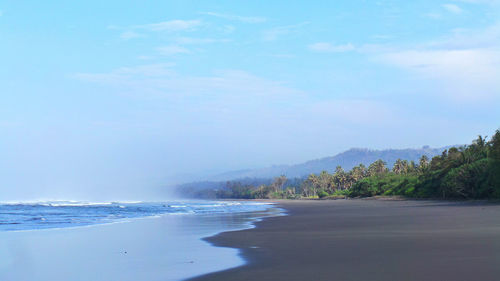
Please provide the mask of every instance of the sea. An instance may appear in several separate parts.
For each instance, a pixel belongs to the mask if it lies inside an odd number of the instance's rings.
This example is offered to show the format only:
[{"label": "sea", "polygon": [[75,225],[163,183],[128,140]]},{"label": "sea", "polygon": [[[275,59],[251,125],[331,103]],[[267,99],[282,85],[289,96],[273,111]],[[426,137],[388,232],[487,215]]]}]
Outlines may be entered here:
[{"label": "sea", "polygon": [[[239,249],[214,246],[203,239],[222,232],[246,229],[254,227],[255,222],[268,217],[285,215],[282,210],[269,203],[250,201],[212,201],[194,200],[184,201],[176,200],[161,202],[92,202],[70,201],[8,202],[0,203],[0,280],[19,281],[31,280],[44,281],[64,280],[123,281],[147,280],[152,281],[168,281],[185,280],[192,277],[244,265],[246,262]],[[258,244],[250,250],[258,251]]]},{"label": "sea", "polygon": [[269,203],[253,202],[215,201],[178,201],[156,202],[92,202],[70,201],[42,201],[38,202],[12,202],[0,203],[0,231],[11,231],[74,227],[108,223],[121,222],[131,219],[167,215],[200,215],[230,213],[256,212],[265,210],[269,208]]}]

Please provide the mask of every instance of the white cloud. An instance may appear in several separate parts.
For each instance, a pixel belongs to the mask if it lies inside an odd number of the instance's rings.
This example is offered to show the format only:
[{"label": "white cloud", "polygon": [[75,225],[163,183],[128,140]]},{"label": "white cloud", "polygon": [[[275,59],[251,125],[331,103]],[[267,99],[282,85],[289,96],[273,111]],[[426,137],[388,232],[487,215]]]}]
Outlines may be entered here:
[{"label": "white cloud", "polygon": [[281,54],[277,53],[279,54],[271,54],[266,56],[277,58],[287,59],[290,58],[295,58],[296,56],[297,55],[289,54]]},{"label": "white cloud", "polygon": [[441,19],[442,17],[443,16],[439,13],[431,12],[424,14],[424,16],[432,19]]},{"label": "white cloud", "polygon": [[120,38],[127,40],[129,40],[135,38],[144,37],[143,35],[133,31],[125,31],[120,34]]},{"label": "white cloud", "polygon": [[199,14],[207,15],[226,19],[231,20],[233,20],[248,23],[262,23],[267,21],[267,19],[262,17],[258,17],[240,16],[236,15],[226,14],[211,12],[200,12]]},{"label": "white cloud", "polygon": [[146,37],[148,32],[181,32],[194,31],[198,28],[203,25],[203,22],[199,20],[171,20],[162,22],[148,24],[131,26],[127,27],[122,27],[115,25],[108,25],[106,28],[109,30],[116,30],[121,31],[120,36],[123,40],[128,40],[141,37]]},{"label": "white cloud", "polygon": [[469,49],[465,50],[405,50],[397,52],[384,54],[379,58],[384,62],[413,72],[425,79],[432,79],[442,84],[447,94],[462,100],[467,100],[486,97],[499,97],[500,93],[500,57],[500,49]]},{"label": "white cloud", "polygon": [[138,93],[143,94],[149,93],[166,97],[195,96],[202,98],[213,97],[213,98],[230,99],[238,103],[243,102],[241,99],[249,100],[260,102],[256,97],[266,97],[273,99],[285,100],[291,96],[301,95],[300,91],[288,87],[282,82],[270,80],[256,76],[244,71],[234,70],[219,71],[210,76],[191,76],[181,75],[172,70],[172,64],[155,64],[151,65],[144,65],[132,67],[127,67],[116,69],[108,73],[79,73],[74,75],[75,78],[86,81],[110,85],[121,88],[136,94]]},{"label": "white cloud", "polygon": [[170,45],[168,46],[164,46],[156,48],[157,51],[162,55],[169,56],[179,54],[189,54],[190,52],[188,49],[180,46],[174,45]]},{"label": "white cloud", "polygon": [[489,4],[487,5],[499,4],[500,2],[500,0],[458,0],[458,1],[471,4]]},{"label": "white cloud", "polygon": [[426,44],[426,47],[445,49],[465,49],[488,48],[494,48],[500,46],[500,21],[498,23],[491,25],[479,30],[469,29],[456,29],[452,30],[450,35],[444,37]]},{"label": "white cloud", "polygon": [[220,28],[220,29],[223,33],[227,33],[228,34],[233,32],[235,32],[233,31],[237,29],[233,26],[231,25],[226,25]]},{"label": "white cloud", "polygon": [[319,43],[315,43],[308,46],[309,50],[316,52],[334,53],[345,52],[355,50],[355,46],[350,43],[342,45],[333,45],[329,43],[321,42],[317,42]]},{"label": "white cloud", "polygon": [[161,77],[170,76],[174,73],[172,68],[175,64],[152,64],[148,65],[143,65],[132,67],[124,67],[116,69],[108,73],[78,73],[73,76],[78,79],[93,82],[113,84],[116,83],[126,83],[126,81],[131,81],[135,79],[139,79]]},{"label": "white cloud", "polygon": [[449,12],[455,14],[460,14],[464,11],[460,7],[454,4],[444,4],[441,6]]},{"label": "white cloud", "polygon": [[180,37],[175,39],[175,40],[178,44],[191,45],[207,44],[214,43],[224,43],[232,41],[228,39],[224,39],[204,38],[184,37]]},{"label": "white cloud", "polygon": [[500,51],[500,22],[481,29],[455,29],[448,35],[436,40],[415,45],[410,48],[394,46],[386,48],[376,48],[371,52],[366,52],[367,55],[374,57],[376,61],[382,63],[400,68],[414,74],[414,78],[431,81],[441,88],[437,94],[446,96],[456,101],[463,101],[500,99]]},{"label": "white cloud", "polygon": [[378,125],[382,127],[393,120],[397,119],[394,113],[394,109],[383,103],[370,100],[365,100],[348,99],[344,100],[330,100],[312,104],[306,109],[310,115],[322,116],[328,120],[341,120],[341,122],[348,122],[352,124],[358,124],[374,126]]},{"label": "white cloud", "polygon": [[383,40],[390,39],[394,37],[392,35],[382,34],[376,34],[371,36],[372,39]]},{"label": "white cloud", "polygon": [[398,49],[389,44],[364,44],[356,48],[356,51],[362,54],[376,55],[379,54],[384,53],[388,53],[396,50]]},{"label": "white cloud", "polygon": [[155,58],[153,56],[143,55],[139,55],[137,58],[141,60],[150,60]]},{"label": "white cloud", "polygon": [[281,26],[266,30],[263,33],[263,40],[268,41],[273,41],[277,39],[281,36],[289,34],[295,32],[305,25],[310,24],[307,22],[303,22],[298,24],[285,26]]},{"label": "white cloud", "polygon": [[168,32],[187,31],[192,31],[201,26],[203,23],[199,20],[172,20],[156,23],[148,24],[136,26],[138,28],[145,29],[151,31],[164,31]]}]

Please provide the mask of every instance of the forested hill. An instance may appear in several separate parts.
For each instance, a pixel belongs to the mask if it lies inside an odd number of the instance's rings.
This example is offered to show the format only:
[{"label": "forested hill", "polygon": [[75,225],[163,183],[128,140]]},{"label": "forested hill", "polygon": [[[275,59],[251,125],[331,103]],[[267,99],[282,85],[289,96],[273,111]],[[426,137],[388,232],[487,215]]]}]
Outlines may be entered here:
[{"label": "forested hill", "polygon": [[334,156],[308,161],[300,164],[292,165],[282,165],[259,169],[251,170],[233,171],[221,174],[208,178],[211,181],[221,181],[245,178],[272,178],[280,175],[284,175],[289,178],[293,178],[306,176],[312,173],[319,173],[323,171],[333,172],[338,165],[342,166],[345,170],[349,170],[361,163],[368,166],[376,160],[381,159],[386,162],[389,167],[393,165],[397,159],[404,159],[417,162],[422,155],[426,155],[430,159],[434,156],[441,154],[446,149],[450,148],[451,146],[439,148],[432,148],[425,146],[419,149],[398,149],[376,150],[354,148]]}]

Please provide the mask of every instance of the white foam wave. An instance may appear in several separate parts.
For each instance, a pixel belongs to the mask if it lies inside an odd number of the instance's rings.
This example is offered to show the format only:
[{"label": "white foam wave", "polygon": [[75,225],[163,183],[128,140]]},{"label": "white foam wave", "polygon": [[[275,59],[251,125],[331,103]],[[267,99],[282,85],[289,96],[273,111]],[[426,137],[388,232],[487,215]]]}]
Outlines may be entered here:
[{"label": "white foam wave", "polygon": [[41,200],[39,201],[10,201],[0,202],[0,205],[21,205],[44,206],[60,207],[71,206],[103,206],[116,205],[131,204],[135,204],[144,203],[141,201],[124,201],[102,202],[90,202],[86,201],[58,200]]}]

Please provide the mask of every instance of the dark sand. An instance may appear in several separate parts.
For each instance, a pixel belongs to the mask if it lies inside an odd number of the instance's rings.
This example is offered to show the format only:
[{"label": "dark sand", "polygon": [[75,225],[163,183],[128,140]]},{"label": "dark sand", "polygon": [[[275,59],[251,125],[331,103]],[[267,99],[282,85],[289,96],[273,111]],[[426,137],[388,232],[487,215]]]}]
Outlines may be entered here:
[{"label": "dark sand", "polygon": [[279,202],[279,206],[287,210],[289,216],[268,218],[258,223],[255,229],[222,233],[206,240],[215,245],[242,249],[242,256],[249,262],[244,266],[195,278],[190,280],[258,280],[304,280],[308,281],[329,280],[378,280],[391,281],[432,280],[447,281],[500,280],[500,204],[424,201],[344,200],[331,201],[291,201]]}]

